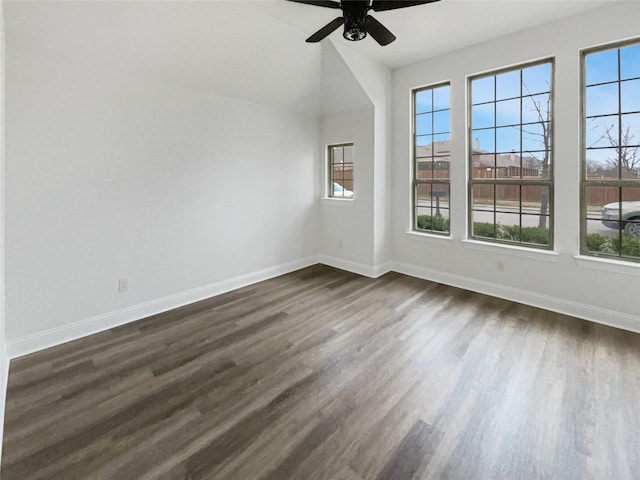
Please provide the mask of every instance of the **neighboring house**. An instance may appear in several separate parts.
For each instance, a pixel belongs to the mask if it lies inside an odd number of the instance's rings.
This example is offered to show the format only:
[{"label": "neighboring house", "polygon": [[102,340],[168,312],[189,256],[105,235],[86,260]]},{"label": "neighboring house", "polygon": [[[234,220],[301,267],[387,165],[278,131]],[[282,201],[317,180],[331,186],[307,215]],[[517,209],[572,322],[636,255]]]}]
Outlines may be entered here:
[{"label": "neighboring house", "polygon": [[[509,154],[494,154],[481,149],[477,138],[472,152],[473,158],[473,178],[499,178],[520,177],[521,168],[523,177],[538,177],[541,173],[541,160],[528,156],[521,157],[514,150]],[[431,160],[433,159],[434,178],[444,178],[448,176],[450,160],[450,141],[435,141],[431,144],[416,147],[416,154],[419,170],[431,170]]]}]

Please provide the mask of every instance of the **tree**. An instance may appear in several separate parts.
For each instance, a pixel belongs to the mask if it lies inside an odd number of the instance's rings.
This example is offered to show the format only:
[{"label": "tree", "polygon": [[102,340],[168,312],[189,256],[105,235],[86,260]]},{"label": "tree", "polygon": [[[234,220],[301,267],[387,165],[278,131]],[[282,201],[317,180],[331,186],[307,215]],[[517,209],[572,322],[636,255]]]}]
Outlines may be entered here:
[{"label": "tree", "polygon": [[[533,132],[522,129],[523,132],[536,137],[540,137],[540,141],[543,146],[542,159],[532,155],[532,157],[539,161],[542,169],[541,174],[542,178],[548,178],[550,166],[550,146],[551,142],[550,119],[551,108],[550,99],[551,95],[547,95],[546,101],[543,106],[543,101],[531,97],[533,106],[532,111],[536,113],[537,117],[537,123],[542,127],[542,132]],[[538,227],[542,229],[547,228],[547,213],[549,205],[549,190],[543,188],[541,194],[540,213]],[[523,88],[530,94],[526,84],[523,83]],[[548,81],[549,93],[551,89]]]},{"label": "tree", "polygon": [[623,178],[630,176],[634,177],[638,175],[640,168],[640,132],[632,129],[631,125],[623,125],[622,129],[618,131],[615,124],[601,122],[590,128],[590,132],[595,132],[598,136],[592,144],[587,146],[587,149],[592,149],[603,140],[606,142],[606,147],[612,147],[616,149],[615,157],[607,157],[603,163],[587,159],[587,171],[593,176],[600,175],[604,177],[609,177],[613,174],[617,179],[619,170]]},{"label": "tree", "polygon": [[640,138],[635,138],[638,132],[632,131],[630,124],[620,130],[622,131],[614,131],[614,125],[611,125],[605,129],[603,137],[608,141],[610,145],[618,150],[617,153],[618,158],[607,159],[608,166],[617,170],[620,166],[622,178],[637,175],[640,168]]},{"label": "tree", "polygon": [[608,166],[604,166],[600,162],[593,160],[587,159],[586,164],[588,176],[591,178],[598,177],[604,178],[609,177],[611,170]]}]

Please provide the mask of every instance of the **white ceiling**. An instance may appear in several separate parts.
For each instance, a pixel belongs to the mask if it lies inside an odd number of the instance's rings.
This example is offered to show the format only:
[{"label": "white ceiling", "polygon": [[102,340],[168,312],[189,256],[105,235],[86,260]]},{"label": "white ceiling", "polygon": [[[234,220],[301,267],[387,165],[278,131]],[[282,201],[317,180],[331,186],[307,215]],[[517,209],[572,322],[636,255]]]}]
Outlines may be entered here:
[{"label": "white ceiling", "polygon": [[[370,58],[392,69],[528,28],[580,13],[619,0],[441,0],[440,2],[383,12],[369,12],[397,36],[397,40],[382,48],[371,37],[357,42],[348,42],[350,46]],[[338,10],[285,2],[258,2],[258,7],[294,27],[302,29],[308,37],[339,14]],[[331,40],[343,42],[339,29],[330,36]]]},{"label": "white ceiling", "polygon": [[[201,91],[220,94],[313,114],[321,114],[321,45],[304,43],[305,38],[338,15],[340,11],[279,0],[137,1],[44,1],[4,0],[7,48],[30,52],[43,53]],[[389,46],[381,47],[369,38],[348,45],[356,51],[390,68],[394,68],[597,7],[616,0],[444,0],[437,3],[372,14],[399,38]],[[346,42],[337,30],[330,37],[333,42]]]}]

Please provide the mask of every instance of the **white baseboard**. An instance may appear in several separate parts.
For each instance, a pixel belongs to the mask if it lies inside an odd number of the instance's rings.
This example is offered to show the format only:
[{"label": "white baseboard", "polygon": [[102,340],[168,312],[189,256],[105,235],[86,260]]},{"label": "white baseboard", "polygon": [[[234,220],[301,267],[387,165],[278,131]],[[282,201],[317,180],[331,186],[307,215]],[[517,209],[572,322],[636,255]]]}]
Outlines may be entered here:
[{"label": "white baseboard", "polygon": [[559,298],[535,293],[515,288],[399,262],[388,262],[373,266],[325,255],[317,255],[267,268],[155,300],[99,315],[17,339],[8,343],[5,350],[6,361],[2,366],[2,381],[6,383],[9,359],[18,357],[138,320],[284,274],[319,263],[376,279],[387,272],[392,271],[465,289],[517,302],[619,328],[640,333],[640,323],[635,316],[594,306],[585,305]]},{"label": "white baseboard", "polygon": [[1,361],[0,370],[0,459],[2,454],[3,437],[4,429],[4,422],[7,388],[9,369],[10,358],[7,354],[7,349],[4,338],[0,338],[0,363]]},{"label": "white baseboard", "polygon": [[158,299],[103,314],[98,315],[58,327],[19,338],[8,343],[7,348],[8,358],[15,358],[47,348],[103,331],[192,303],[224,293],[319,263],[318,256],[311,256],[235,277]]},{"label": "white baseboard", "polygon": [[372,266],[335,257],[326,255],[318,255],[318,262],[329,266],[348,271],[354,273],[372,278],[377,278],[390,271],[391,262],[387,262],[379,265]]},{"label": "white baseboard", "polygon": [[411,276],[444,284],[532,306],[618,328],[634,332],[640,333],[640,322],[637,316],[589,305],[579,303],[552,296],[544,295],[524,290],[435,270],[399,262],[393,262],[390,266],[393,271]]}]

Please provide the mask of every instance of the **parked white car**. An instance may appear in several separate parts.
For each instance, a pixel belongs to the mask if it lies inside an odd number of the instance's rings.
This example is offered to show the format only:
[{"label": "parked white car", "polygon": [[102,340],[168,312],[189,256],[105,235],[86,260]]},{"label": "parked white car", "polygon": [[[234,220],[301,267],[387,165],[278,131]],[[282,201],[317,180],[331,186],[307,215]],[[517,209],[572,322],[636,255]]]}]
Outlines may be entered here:
[{"label": "parked white car", "polygon": [[636,236],[640,236],[640,201],[625,201],[621,202],[615,202],[607,204],[602,207],[602,222],[606,227],[618,230],[619,226],[618,221],[621,221],[625,232]]},{"label": "parked white car", "polygon": [[332,191],[334,197],[339,197],[352,198],[354,193],[350,190],[346,189],[341,185],[335,182],[334,181],[332,186],[333,190],[333,193]]}]

